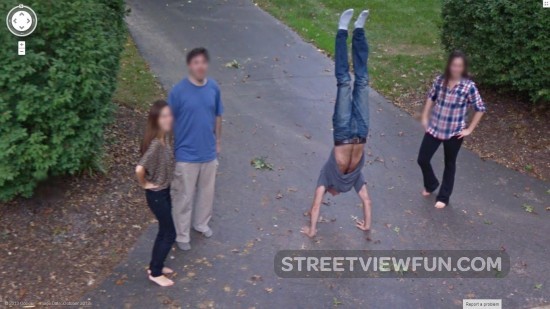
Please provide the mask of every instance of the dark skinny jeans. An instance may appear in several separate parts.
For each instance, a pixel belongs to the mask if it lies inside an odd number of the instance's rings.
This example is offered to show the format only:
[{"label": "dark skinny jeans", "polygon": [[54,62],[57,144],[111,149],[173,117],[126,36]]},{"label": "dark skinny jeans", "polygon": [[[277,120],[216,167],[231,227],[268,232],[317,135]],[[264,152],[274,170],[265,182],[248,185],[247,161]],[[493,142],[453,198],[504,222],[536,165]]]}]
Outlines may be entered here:
[{"label": "dark skinny jeans", "polygon": [[152,277],[157,277],[162,275],[162,270],[164,266],[164,262],[169,253],[176,238],[176,232],[172,217],[172,206],[170,192],[170,188],[159,190],[160,191],[145,190],[146,198],[149,207],[159,222],[159,227],[152,251],[152,258],[149,265]]},{"label": "dark skinny jeans", "polygon": [[438,201],[448,204],[453,190],[456,168],[456,161],[463,139],[460,139],[455,136],[448,140],[440,140],[427,133],[425,133],[419,152],[417,161],[422,171],[425,191],[432,193],[439,187],[439,181],[435,175],[430,162],[433,156],[439,147],[441,143],[443,143],[444,151],[444,159],[445,165],[442,184],[436,199]]}]

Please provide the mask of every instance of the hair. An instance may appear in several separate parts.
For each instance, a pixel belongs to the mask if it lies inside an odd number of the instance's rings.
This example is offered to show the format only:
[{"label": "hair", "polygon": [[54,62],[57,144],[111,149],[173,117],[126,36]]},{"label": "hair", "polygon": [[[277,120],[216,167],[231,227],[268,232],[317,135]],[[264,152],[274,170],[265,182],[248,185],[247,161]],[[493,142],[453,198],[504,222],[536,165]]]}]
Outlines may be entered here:
[{"label": "hair", "polygon": [[195,58],[199,56],[201,56],[205,57],[205,58],[208,62],[210,59],[209,53],[207,49],[203,47],[197,47],[199,48],[195,48],[188,52],[186,56],[186,63],[188,64]]},{"label": "hair", "polygon": [[462,59],[464,63],[464,70],[462,74],[463,79],[464,78],[469,78],[468,67],[468,60],[466,54],[459,50],[452,51],[449,55],[445,69],[444,74],[444,86],[446,89],[450,78],[451,71],[450,73],[450,68],[453,61],[458,58]]},{"label": "hair", "polygon": [[160,135],[160,130],[158,121],[161,113],[162,109],[168,106],[167,102],[163,100],[156,100],[152,105],[149,111],[148,115],[147,124],[144,136],[140,148],[140,152],[142,155],[146,152],[150,145],[152,141]]}]

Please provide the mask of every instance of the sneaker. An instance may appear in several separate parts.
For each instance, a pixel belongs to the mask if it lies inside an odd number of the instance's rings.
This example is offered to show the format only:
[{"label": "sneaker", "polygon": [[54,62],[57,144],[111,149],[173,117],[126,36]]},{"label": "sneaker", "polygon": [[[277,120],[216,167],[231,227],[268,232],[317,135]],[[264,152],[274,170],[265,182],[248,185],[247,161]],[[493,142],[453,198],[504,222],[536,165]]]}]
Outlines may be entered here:
[{"label": "sneaker", "polygon": [[179,242],[177,242],[177,245],[180,250],[187,251],[191,249],[191,247],[189,243]]},{"label": "sneaker", "polygon": [[212,229],[208,229],[208,230],[202,233],[206,238],[210,238],[213,234],[213,233]]}]

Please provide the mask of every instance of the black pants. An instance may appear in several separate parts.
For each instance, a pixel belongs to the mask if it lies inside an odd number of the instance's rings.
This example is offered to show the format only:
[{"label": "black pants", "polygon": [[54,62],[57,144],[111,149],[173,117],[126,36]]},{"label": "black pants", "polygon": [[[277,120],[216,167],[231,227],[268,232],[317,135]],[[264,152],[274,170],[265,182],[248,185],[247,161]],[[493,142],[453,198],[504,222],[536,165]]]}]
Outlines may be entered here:
[{"label": "black pants", "polygon": [[172,206],[170,192],[170,188],[157,191],[145,190],[148,206],[156,217],[159,223],[159,229],[153,247],[152,258],[150,264],[151,276],[156,277],[162,275],[162,269],[164,266],[164,262],[172,247],[176,238],[176,232],[172,217]]},{"label": "black pants", "polygon": [[444,147],[444,158],[445,166],[443,176],[443,181],[436,200],[448,204],[451,195],[453,190],[456,167],[456,161],[463,139],[459,139],[455,136],[448,140],[440,140],[427,133],[424,136],[420,149],[417,162],[421,168],[424,182],[424,187],[427,192],[432,192],[436,190],[439,185],[439,181],[435,175],[430,162],[434,154],[442,142]]}]

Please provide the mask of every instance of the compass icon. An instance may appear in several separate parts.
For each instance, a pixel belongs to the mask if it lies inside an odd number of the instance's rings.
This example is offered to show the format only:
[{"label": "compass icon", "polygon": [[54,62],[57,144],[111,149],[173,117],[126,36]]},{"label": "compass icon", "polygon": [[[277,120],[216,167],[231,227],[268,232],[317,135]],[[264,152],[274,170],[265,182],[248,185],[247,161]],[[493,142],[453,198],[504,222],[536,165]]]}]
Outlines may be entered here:
[{"label": "compass icon", "polygon": [[8,28],[10,32],[16,36],[23,37],[30,35],[36,28],[37,24],[37,18],[36,13],[29,7],[21,4],[11,9],[6,18],[6,23]]}]

